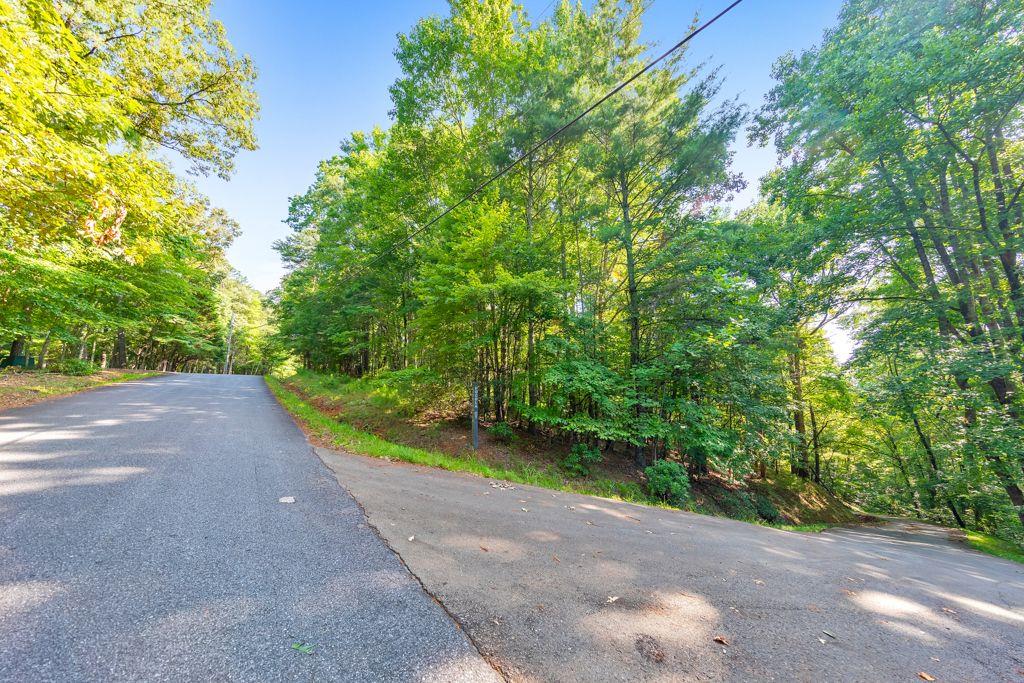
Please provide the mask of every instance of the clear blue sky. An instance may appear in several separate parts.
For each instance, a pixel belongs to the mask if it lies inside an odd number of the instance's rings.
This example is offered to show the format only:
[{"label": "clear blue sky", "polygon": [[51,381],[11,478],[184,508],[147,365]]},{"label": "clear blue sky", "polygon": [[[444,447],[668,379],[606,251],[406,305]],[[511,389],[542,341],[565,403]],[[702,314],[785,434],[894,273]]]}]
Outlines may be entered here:
[{"label": "clear blue sky", "polygon": [[[396,33],[408,31],[421,16],[447,13],[445,0],[382,0],[358,3],[333,0],[214,0],[214,15],[224,22],[235,48],[253,58],[261,74],[257,85],[263,110],[256,127],[261,149],[239,156],[233,179],[199,178],[199,187],[239,222],[243,231],[229,252],[230,261],[257,288],[264,291],[276,286],[283,271],[270,244],[287,233],[286,218],[288,198],[307,189],[319,161],[332,155],[351,131],[389,125],[388,87],[399,74],[393,54]],[[750,109],[756,109],[771,86],[770,67],[776,58],[788,50],[797,51],[819,42],[823,30],[834,22],[842,0],[747,0],[691,43],[690,59],[722,66],[726,95],[737,95]],[[727,5],[727,0],[656,0],[645,16],[643,37],[665,47],[684,36],[695,13],[708,18]],[[776,163],[774,149],[748,149],[744,135],[736,144],[735,167],[751,184],[735,205],[745,206],[755,194],[758,179]],[[534,18],[550,4],[549,0],[526,0],[523,4]]]}]

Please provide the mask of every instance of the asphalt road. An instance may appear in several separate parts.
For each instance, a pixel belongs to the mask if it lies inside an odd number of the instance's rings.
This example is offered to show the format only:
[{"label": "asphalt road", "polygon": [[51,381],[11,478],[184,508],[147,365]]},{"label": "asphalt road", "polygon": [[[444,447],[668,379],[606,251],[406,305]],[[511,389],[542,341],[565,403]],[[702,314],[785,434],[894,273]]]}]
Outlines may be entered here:
[{"label": "asphalt road", "polygon": [[[498,678],[456,625],[366,523],[362,511],[328,471],[258,377],[174,375],[98,389],[64,399],[0,413],[0,681],[234,680],[239,681],[490,681]],[[311,655],[292,649],[294,643],[311,644]]]},{"label": "asphalt road", "polygon": [[921,524],[900,523],[811,534],[788,532],[734,521],[516,485],[510,489],[477,477],[317,449],[345,487],[362,503],[371,521],[424,584],[464,626],[485,655],[510,678],[519,681],[863,681],[867,683],[928,680],[966,682],[1024,681],[1024,565],[977,553],[950,539],[947,530]]}]

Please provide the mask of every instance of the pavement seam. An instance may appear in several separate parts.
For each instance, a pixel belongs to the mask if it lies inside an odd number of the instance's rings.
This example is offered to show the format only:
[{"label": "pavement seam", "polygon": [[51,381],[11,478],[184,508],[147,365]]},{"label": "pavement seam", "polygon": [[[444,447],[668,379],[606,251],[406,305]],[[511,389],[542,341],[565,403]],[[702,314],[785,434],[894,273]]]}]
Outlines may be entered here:
[{"label": "pavement seam", "polygon": [[430,591],[418,575],[414,572],[399,552],[391,544],[372,522],[363,504],[341,480],[339,474],[319,453],[320,449],[341,455],[352,455],[344,451],[317,446],[311,442],[305,425],[283,405],[274,393],[268,390],[278,406],[293,422],[304,436],[312,454],[331,472],[338,485],[357,505],[368,527],[381,542],[398,560],[401,565],[420,587],[424,594],[437,604],[464,636],[483,661],[487,663],[503,681],[509,682],[512,680],[502,669],[497,662],[484,654],[479,644],[465,625],[447,606]]},{"label": "pavement seam", "polygon": [[[401,564],[416,581],[426,595],[438,605],[466,637],[475,650],[480,656],[503,680],[508,682],[512,680],[500,667],[497,663],[483,653],[479,645],[469,630],[455,614],[439,599],[430,591],[421,579],[406,562],[400,552],[396,550],[376,526],[370,521],[370,517],[362,503],[351,490],[342,483],[338,473],[319,454],[320,447],[312,447],[314,454],[333,474],[339,486],[353,499],[360,510],[368,526],[378,538],[398,559]],[[352,455],[346,452],[323,448],[326,450],[339,455]]]}]

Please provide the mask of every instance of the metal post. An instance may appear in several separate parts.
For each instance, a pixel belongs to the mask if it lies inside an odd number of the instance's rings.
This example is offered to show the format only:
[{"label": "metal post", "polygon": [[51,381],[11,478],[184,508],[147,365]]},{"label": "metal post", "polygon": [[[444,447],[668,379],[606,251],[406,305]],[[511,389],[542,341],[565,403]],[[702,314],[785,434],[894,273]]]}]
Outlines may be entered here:
[{"label": "metal post", "polygon": [[478,450],[479,441],[478,428],[478,392],[479,386],[477,382],[474,382],[472,389],[472,438],[474,450]]}]

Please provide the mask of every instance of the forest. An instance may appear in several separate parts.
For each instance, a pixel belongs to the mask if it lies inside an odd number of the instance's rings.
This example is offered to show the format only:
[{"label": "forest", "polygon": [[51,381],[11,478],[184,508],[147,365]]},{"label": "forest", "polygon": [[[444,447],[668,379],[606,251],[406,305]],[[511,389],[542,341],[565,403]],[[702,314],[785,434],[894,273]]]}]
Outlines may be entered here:
[{"label": "forest", "polygon": [[[359,377],[387,377],[429,399],[466,405],[472,385],[479,386],[482,416],[493,428],[529,432],[570,443],[579,459],[622,461],[692,482],[713,471],[738,479],[786,470],[868,510],[914,516],[1024,538],[1024,410],[1018,390],[1024,367],[1024,287],[1020,259],[1024,230],[1024,41],[1022,0],[847,0],[834,26],[808,51],[780,56],[773,68],[774,86],[756,111],[739,106],[714,64],[698,64],[678,50],[547,144],[533,146],[644,66],[655,51],[640,39],[647,2],[558,2],[549,17],[535,22],[512,0],[450,0],[450,15],[424,18],[398,39],[390,125],[350,135],[288,210],[289,235],[275,245],[289,272],[273,296],[280,341],[308,370]],[[60,252],[67,229],[25,241],[15,219],[31,221],[34,194],[21,189],[6,219],[27,269],[44,253],[68,253],[67,260],[93,258],[117,214],[96,222],[80,252]],[[731,168],[732,145],[743,139],[776,149],[779,159],[752,206],[733,212],[729,202],[749,182]],[[40,334],[55,307],[29,288],[8,286],[3,310],[19,310],[18,329]],[[227,228],[184,199],[173,205],[195,217],[182,240],[207,258]],[[102,267],[130,271],[128,260],[156,239],[153,226],[121,226],[124,247]],[[184,148],[206,165],[227,161],[171,123],[144,133]],[[117,330],[117,312],[134,293],[105,290],[102,311],[88,307],[90,329]],[[851,335],[855,351],[845,363],[836,360],[827,333],[838,328]],[[92,128],[82,135],[111,135],[105,112],[78,112]],[[517,167],[464,202],[475,188],[524,153]],[[250,140],[229,125],[229,148]],[[148,320],[132,334],[154,335]],[[82,330],[64,329],[73,345]]]},{"label": "forest", "polygon": [[139,5],[118,0],[85,3],[42,0],[0,0],[0,339],[4,364],[62,369],[78,374],[100,367],[198,371],[233,369],[237,372],[262,372],[269,368],[275,349],[262,296],[231,270],[223,253],[239,230],[234,221],[195,190],[187,173],[230,175],[237,152],[256,149],[252,123],[258,112],[253,64],[233,50],[220,23],[211,18],[208,0]]}]

